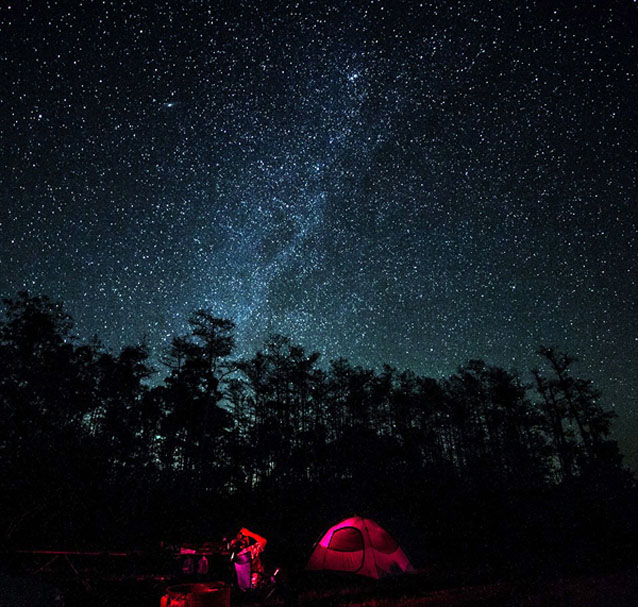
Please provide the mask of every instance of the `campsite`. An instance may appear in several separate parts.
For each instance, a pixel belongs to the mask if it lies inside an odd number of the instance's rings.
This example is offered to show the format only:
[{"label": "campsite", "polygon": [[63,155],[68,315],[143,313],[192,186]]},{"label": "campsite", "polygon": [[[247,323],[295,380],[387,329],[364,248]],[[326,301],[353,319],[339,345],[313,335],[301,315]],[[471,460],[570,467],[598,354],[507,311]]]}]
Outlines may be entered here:
[{"label": "campsite", "polygon": [[[227,600],[202,600],[197,606],[218,607],[237,605],[247,607],[505,607],[633,607],[638,589],[638,570],[634,567],[623,571],[592,576],[574,576],[564,579],[527,580],[514,583],[506,580],[495,582],[482,581],[467,574],[456,577],[433,571],[413,571],[409,575],[378,579],[323,573],[301,574],[292,592],[288,588],[270,596],[239,596],[234,593],[229,595]],[[31,576],[11,577],[0,573],[0,585],[3,590],[3,605],[16,605],[68,607],[157,607],[163,605],[162,598],[167,595],[169,580],[151,576],[105,581],[93,580],[90,589],[66,577],[52,576],[49,582]],[[59,583],[62,578],[66,580],[66,584]],[[64,600],[60,592],[65,589]]]},{"label": "campsite", "polygon": [[[0,574],[0,584],[7,605],[70,607],[228,607],[235,605],[250,607],[576,607],[633,607],[638,591],[638,568],[634,566],[594,575],[548,576],[537,578],[532,575],[498,579],[481,570],[454,571],[439,569],[435,566],[416,570],[396,539],[372,519],[351,516],[327,529],[315,542],[304,568],[292,565],[289,571],[267,568],[268,575],[274,574],[271,581],[258,591],[240,592],[226,545],[207,542],[201,546],[176,547],[162,546],[162,550],[108,553],[28,551],[13,555],[12,576],[4,569]],[[205,572],[196,564],[203,559],[206,563]]]}]

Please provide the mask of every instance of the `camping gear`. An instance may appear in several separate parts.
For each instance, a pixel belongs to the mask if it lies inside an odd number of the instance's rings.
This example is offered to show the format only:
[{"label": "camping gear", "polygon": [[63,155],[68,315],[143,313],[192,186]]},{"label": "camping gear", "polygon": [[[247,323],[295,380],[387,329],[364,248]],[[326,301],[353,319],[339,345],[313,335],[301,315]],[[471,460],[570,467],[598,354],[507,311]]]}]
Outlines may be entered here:
[{"label": "camping gear", "polygon": [[356,574],[377,579],[386,576],[415,570],[408,558],[394,538],[373,520],[356,516],[344,520],[326,531],[316,544],[306,567],[309,570],[329,570]]},{"label": "camping gear", "polygon": [[208,574],[209,570],[209,563],[207,557],[203,554],[197,562],[197,575],[204,576]]},{"label": "camping gear", "polygon": [[230,607],[230,586],[222,582],[208,583],[185,584],[169,587],[166,594],[161,598],[161,607]]},{"label": "camping gear", "polygon": [[234,564],[236,575],[238,588],[243,592],[249,590],[251,587],[252,570],[251,563],[251,555],[245,551],[234,558]]}]

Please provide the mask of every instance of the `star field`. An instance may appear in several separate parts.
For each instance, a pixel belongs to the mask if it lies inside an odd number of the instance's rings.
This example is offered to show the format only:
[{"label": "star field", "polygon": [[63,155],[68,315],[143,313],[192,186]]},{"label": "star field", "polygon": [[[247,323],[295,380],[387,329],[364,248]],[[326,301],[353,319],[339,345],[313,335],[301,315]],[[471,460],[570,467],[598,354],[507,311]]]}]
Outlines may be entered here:
[{"label": "star field", "polygon": [[247,2],[70,2],[45,0],[10,3],[0,8],[1,117],[0,294],[11,297],[21,288],[64,301],[83,337],[96,334],[113,349],[145,337],[158,350],[172,334],[184,332],[187,315],[198,306],[235,320],[240,352],[253,353],[268,332],[280,332],[329,359],[343,356],[363,366],[392,365],[440,378],[471,358],[525,371],[537,364],[534,353],[540,344],[554,345],[581,358],[579,372],[592,379],[620,416],[617,433],[629,463],[638,464],[635,434],[638,429],[637,236],[637,3],[626,0],[587,3],[405,2]]}]

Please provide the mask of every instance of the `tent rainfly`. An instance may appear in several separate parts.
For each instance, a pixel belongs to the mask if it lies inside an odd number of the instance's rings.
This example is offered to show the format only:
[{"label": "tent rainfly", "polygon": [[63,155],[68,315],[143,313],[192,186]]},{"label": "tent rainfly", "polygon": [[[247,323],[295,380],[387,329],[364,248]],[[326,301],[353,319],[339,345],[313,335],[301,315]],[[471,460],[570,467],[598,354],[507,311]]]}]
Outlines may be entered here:
[{"label": "tent rainfly", "polygon": [[395,539],[373,520],[360,517],[351,517],[330,528],[324,533],[316,544],[306,567],[309,570],[328,570],[352,573],[377,579],[386,576],[415,570],[409,560]]}]

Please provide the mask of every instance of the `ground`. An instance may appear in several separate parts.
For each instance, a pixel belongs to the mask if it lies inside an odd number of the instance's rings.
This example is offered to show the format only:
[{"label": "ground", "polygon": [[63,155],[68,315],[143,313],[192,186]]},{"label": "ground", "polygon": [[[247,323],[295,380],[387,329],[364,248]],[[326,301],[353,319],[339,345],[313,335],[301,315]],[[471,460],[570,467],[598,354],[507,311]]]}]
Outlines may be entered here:
[{"label": "ground", "polygon": [[[364,607],[634,607],[638,604],[638,566],[621,571],[593,576],[572,577],[548,582],[528,581],[465,585],[450,587],[436,586],[423,572],[388,581],[356,580],[322,578],[319,583],[303,578],[294,592],[283,592],[284,586],[277,587],[279,591],[265,602],[261,598],[232,595],[230,607]],[[68,586],[64,595],[64,607],[158,607],[160,598],[165,589],[161,581],[144,580],[136,582],[97,584],[90,589]],[[7,605],[37,607],[62,606],[57,600],[59,586],[36,577],[0,575],[3,599]]]},{"label": "ground", "polygon": [[475,585],[441,589],[428,589],[429,583],[418,574],[400,581],[375,583],[337,589],[309,590],[301,589],[298,596],[298,607],[496,607],[635,607],[638,603],[638,567],[604,575],[576,577],[548,582],[517,582]]}]

